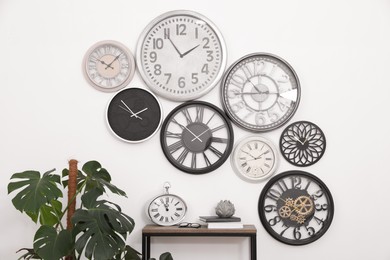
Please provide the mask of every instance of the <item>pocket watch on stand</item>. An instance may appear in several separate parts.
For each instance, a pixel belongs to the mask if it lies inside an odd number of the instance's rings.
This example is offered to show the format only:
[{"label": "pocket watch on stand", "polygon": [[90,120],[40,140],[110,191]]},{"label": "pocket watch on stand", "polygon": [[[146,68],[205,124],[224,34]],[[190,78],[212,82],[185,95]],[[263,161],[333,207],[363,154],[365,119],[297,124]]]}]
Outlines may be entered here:
[{"label": "pocket watch on stand", "polygon": [[160,195],[156,197],[148,204],[147,211],[147,215],[152,221],[154,223],[161,226],[170,226],[175,225],[181,222],[185,217],[187,212],[187,208],[186,204],[183,199],[176,195],[168,193],[171,186],[169,182],[164,183],[164,190],[165,190],[164,194]]}]

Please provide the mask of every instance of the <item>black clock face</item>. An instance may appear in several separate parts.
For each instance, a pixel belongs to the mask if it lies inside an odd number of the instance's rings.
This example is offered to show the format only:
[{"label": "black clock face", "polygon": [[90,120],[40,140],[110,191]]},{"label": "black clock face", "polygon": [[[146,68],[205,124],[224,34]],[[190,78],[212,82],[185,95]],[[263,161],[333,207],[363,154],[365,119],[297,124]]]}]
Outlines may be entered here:
[{"label": "black clock face", "polygon": [[283,156],[287,161],[296,166],[304,167],[305,166],[309,166],[319,161],[323,155],[325,151],[326,145],[326,141],[325,136],[322,130],[316,125],[310,122],[306,121],[301,121],[290,124],[283,132],[280,139],[280,149]]},{"label": "black clock face", "polygon": [[127,142],[134,143],[145,141],[154,135],[158,130],[162,121],[162,115],[161,106],[157,98],[148,90],[137,88],[127,88],[117,93],[111,100],[107,109],[107,119],[109,127],[115,135],[122,140]]},{"label": "black clock face", "polygon": [[234,142],[233,131],[231,124],[222,111],[217,107],[209,103],[200,101],[193,101],[182,104],[177,107],[168,115],[163,124],[160,139],[163,151],[167,159],[177,168],[185,172],[193,174],[200,174],[209,172],[215,170],[223,164],[229,156]]},{"label": "black clock face", "polygon": [[284,243],[291,245],[304,245],[313,242],[321,237],[328,229],[331,224],[334,213],[334,205],[331,193],[325,184],[317,177],[309,173],[302,171],[288,171],[277,175],[270,179],[262,191],[259,199],[258,206],[259,216],[262,223],[267,232],[276,239]]}]

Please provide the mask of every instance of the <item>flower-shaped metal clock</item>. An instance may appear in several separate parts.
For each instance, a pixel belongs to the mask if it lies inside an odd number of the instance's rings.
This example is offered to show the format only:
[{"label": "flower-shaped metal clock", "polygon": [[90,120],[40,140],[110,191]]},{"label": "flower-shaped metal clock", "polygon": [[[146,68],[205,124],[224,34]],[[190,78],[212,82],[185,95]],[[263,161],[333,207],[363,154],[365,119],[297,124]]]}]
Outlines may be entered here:
[{"label": "flower-shaped metal clock", "polygon": [[296,166],[304,167],[309,166],[319,161],[323,155],[325,151],[326,145],[326,141],[325,136],[323,132],[316,124],[306,121],[299,121],[289,125],[282,133],[279,144],[281,152],[284,158],[290,163]]}]

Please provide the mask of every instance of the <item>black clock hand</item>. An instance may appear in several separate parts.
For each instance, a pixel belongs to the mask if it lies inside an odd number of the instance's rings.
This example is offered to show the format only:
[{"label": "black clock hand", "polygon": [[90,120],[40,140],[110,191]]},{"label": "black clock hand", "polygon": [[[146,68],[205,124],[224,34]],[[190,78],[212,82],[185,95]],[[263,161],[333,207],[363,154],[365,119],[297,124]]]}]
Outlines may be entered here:
[{"label": "black clock hand", "polygon": [[198,45],[192,48],[181,55],[181,59],[182,58],[191,52],[199,46],[201,44],[198,44]]},{"label": "black clock hand", "polygon": [[108,64],[103,61],[99,59],[97,59],[101,64],[106,65],[106,70],[109,66],[111,69],[115,69],[109,65],[111,64]]},{"label": "black clock hand", "polygon": [[121,53],[115,57],[113,61],[108,64],[107,65],[105,69],[108,69],[106,68],[111,67],[112,69],[114,68],[110,66],[112,65],[111,64],[117,60],[120,56],[121,55],[123,54]]},{"label": "black clock hand", "polygon": [[182,54],[181,53],[173,42],[170,38],[169,36],[168,39],[173,46],[174,48],[181,58],[182,58]]},{"label": "black clock hand", "polygon": [[253,158],[254,159],[256,159],[256,157],[255,157],[251,154],[245,151],[241,150],[242,152],[247,154]]}]

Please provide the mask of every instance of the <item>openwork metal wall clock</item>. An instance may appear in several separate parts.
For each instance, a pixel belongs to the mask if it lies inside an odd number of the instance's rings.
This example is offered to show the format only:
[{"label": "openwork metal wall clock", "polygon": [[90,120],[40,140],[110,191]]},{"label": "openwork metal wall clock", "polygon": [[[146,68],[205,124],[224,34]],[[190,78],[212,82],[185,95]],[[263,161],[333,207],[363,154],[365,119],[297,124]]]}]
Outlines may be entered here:
[{"label": "openwork metal wall clock", "polygon": [[223,107],[227,114],[235,124],[247,130],[255,132],[263,132],[272,130],[277,128],[289,121],[296,111],[299,104],[301,93],[299,80],[293,68],[284,60],[274,55],[265,53],[255,53],[243,57],[237,61],[228,69],[223,78],[222,83],[222,99]]},{"label": "openwork metal wall clock", "polygon": [[201,174],[210,172],[221,166],[229,156],[233,146],[234,138],[232,126],[230,122],[221,109],[209,103],[201,101],[192,101],[181,104],[174,109],[170,113],[166,118],[161,129],[160,139],[163,152],[170,163],[180,170],[193,174]]},{"label": "openwork metal wall clock", "polygon": [[226,47],[222,36],[219,30],[212,22],[202,15],[192,11],[177,10],[165,13],[155,19],[145,28],[140,37],[138,42],[136,54],[137,60],[137,65],[141,76],[150,89],[157,94],[173,101],[186,101],[195,99],[207,93],[217,84],[221,77],[226,66]]},{"label": "openwork metal wall clock", "polygon": [[153,93],[145,89],[137,88],[127,88],[120,91],[113,96],[107,108],[106,116],[108,125],[115,136],[124,141],[131,143],[138,143],[149,139],[158,131],[161,125],[163,116],[160,102]]},{"label": "openwork metal wall clock", "polygon": [[334,205],[332,196],[326,185],[317,177],[312,174],[302,171],[288,171],[272,177],[263,189],[260,195],[258,206],[259,217],[264,227],[270,235],[281,242],[291,245],[304,245],[315,241],[325,234],[331,224],[334,213]]},{"label": "openwork metal wall clock", "polygon": [[296,166],[309,166],[319,161],[323,155],[325,151],[326,145],[326,140],[325,136],[323,132],[318,126],[313,123],[306,121],[298,121],[300,122],[295,122],[290,125],[282,132],[279,145],[280,145],[280,149],[283,156],[287,161]]},{"label": "openwork metal wall clock", "polygon": [[116,41],[101,41],[90,47],[84,57],[83,64],[83,69],[85,77],[92,86],[101,91],[108,92],[114,92],[127,86],[132,79],[135,71],[135,63],[133,55],[127,47]]},{"label": "openwork metal wall clock", "polygon": [[239,141],[238,143],[234,148],[231,157],[231,163],[233,168],[237,174],[241,177],[246,180],[253,181],[260,181],[270,177],[276,170],[278,166],[279,157],[276,148],[271,141],[263,137],[257,136],[248,136]]}]

